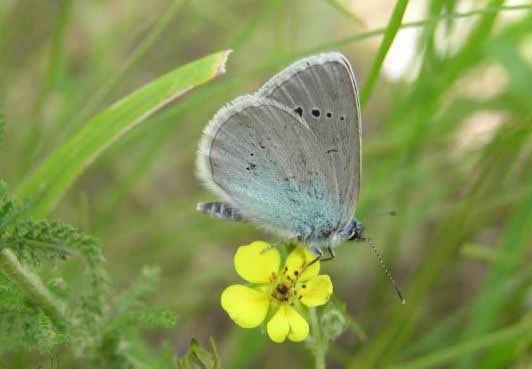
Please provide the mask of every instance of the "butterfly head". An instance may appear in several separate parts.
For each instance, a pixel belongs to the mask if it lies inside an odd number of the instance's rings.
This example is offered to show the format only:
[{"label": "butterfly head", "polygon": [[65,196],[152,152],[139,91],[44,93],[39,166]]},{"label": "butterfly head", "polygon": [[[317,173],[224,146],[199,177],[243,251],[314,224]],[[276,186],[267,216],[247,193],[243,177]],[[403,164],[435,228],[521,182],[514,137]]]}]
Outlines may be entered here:
[{"label": "butterfly head", "polygon": [[362,224],[355,219],[353,219],[342,229],[336,233],[335,238],[337,242],[350,241],[361,241],[365,240],[364,233],[364,228]]},{"label": "butterfly head", "polygon": [[355,219],[354,218],[350,224],[350,237],[347,239],[350,241],[358,241],[365,240],[364,233],[364,228],[362,224]]}]

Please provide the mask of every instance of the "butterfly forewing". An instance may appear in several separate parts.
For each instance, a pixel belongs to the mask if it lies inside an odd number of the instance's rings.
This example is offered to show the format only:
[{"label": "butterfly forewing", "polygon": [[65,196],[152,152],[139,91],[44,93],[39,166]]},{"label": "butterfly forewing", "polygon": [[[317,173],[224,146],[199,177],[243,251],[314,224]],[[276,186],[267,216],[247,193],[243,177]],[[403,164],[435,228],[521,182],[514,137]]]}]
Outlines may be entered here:
[{"label": "butterfly forewing", "polygon": [[338,211],[334,205],[337,194],[331,188],[335,177],[327,155],[316,155],[326,149],[315,131],[310,129],[302,119],[285,107],[273,100],[254,96],[243,96],[223,108],[208,125],[200,145],[199,162],[200,176],[211,188],[224,197],[226,201],[240,210],[245,218],[253,220],[265,227],[286,235],[308,237],[322,231],[336,229],[340,221]]},{"label": "butterfly forewing", "polygon": [[359,98],[355,78],[350,65],[346,58],[338,53],[326,53],[300,60],[269,80],[255,95],[273,99],[285,106],[304,120],[320,142],[322,151],[314,155],[322,155],[330,162],[335,180],[335,187],[329,188],[329,192],[335,192],[335,201],[344,222],[348,222],[352,219],[357,202],[360,185],[361,133],[361,124]]}]

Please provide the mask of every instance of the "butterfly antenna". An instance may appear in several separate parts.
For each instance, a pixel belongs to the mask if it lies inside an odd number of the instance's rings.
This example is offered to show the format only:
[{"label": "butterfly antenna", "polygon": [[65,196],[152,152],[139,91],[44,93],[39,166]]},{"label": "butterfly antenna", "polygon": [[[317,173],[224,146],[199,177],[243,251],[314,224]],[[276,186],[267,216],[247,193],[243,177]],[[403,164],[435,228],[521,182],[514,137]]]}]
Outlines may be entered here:
[{"label": "butterfly antenna", "polygon": [[406,301],[401,292],[392,275],[391,274],[390,270],[385,263],[380,253],[376,247],[375,246],[372,239],[368,238],[364,238],[367,242],[372,250],[372,251],[377,258],[384,272],[387,277],[391,282],[402,304],[406,304]]}]

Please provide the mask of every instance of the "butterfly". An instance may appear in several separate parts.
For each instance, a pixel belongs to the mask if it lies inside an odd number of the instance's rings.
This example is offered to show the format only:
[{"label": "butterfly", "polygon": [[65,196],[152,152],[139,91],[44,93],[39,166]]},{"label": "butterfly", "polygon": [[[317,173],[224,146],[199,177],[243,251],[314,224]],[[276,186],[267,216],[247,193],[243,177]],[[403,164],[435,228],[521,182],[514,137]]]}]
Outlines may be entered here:
[{"label": "butterfly", "polygon": [[324,249],[328,250],[330,257],[334,257],[333,247],[346,240],[363,240],[363,227],[354,217],[359,196],[361,163],[361,114],[359,94],[354,73],[348,59],[338,52],[328,52],[302,59],[289,66],[267,82],[254,94],[241,96],[221,108],[204,129],[197,156],[197,171],[199,177],[211,191],[220,196],[224,201],[199,203],[196,209],[216,218],[237,221],[249,221],[291,240],[297,240],[306,245],[321,259]]}]

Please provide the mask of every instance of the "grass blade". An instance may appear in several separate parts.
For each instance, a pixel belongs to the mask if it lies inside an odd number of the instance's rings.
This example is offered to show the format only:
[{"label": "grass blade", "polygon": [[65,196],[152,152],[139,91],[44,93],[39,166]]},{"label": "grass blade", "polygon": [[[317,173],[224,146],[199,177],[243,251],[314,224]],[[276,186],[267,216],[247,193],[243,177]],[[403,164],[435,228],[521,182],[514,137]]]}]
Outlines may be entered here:
[{"label": "grass blade", "polygon": [[363,19],[361,18],[356,14],[341,0],[326,0],[327,3],[356,22],[359,25],[363,27],[367,27],[367,26]]},{"label": "grass blade", "polygon": [[[507,281],[519,266],[526,259],[526,255],[530,248],[529,231],[532,226],[532,214],[529,212],[532,207],[532,195],[530,195],[523,202],[520,208],[515,213],[515,215],[509,225],[501,246],[498,252],[505,256],[504,258],[497,258],[487,274],[486,279],[482,288],[472,307],[470,314],[470,320],[468,325],[464,330],[464,338],[472,338],[484,333],[492,327],[497,322],[509,301],[507,297],[498,293],[497,287]],[[463,367],[474,367],[474,357],[469,357],[463,362]]]},{"label": "grass blade", "polygon": [[135,49],[131,55],[121,67],[113,76],[112,78],[108,79],[97,93],[93,96],[91,98],[80,114],[80,119],[86,119],[113,89],[124,76],[127,71],[145,54],[160,37],[182,7],[187,1],[174,0],[171,4],[152,26],[150,31]]},{"label": "grass blade", "polygon": [[[415,21],[402,23],[399,29],[412,29],[433,26],[442,21],[446,21],[458,19],[463,19],[480,16],[490,13],[507,12],[527,10],[532,9],[532,4],[522,4],[518,5],[513,5],[483,8],[465,12],[447,13]],[[359,33],[322,44],[318,46],[307,49],[302,52],[296,54],[295,56],[307,56],[316,53],[347,46],[352,43],[362,41],[371,38],[380,36],[386,33],[387,29],[386,27],[382,28],[379,28],[364,32]]]},{"label": "grass blade", "polygon": [[375,84],[378,78],[385,58],[392,44],[395,37],[401,26],[403,17],[409,0],[398,0],[388,24],[384,37],[379,48],[368,77],[361,92],[361,104],[362,108],[365,107],[367,100],[371,94]]},{"label": "grass blade", "polygon": [[28,198],[32,200],[31,206],[33,216],[42,217],[48,214],[57,204],[66,191],[78,176],[108,147],[122,136],[129,130],[144,121],[165,106],[179,98],[195,87],[211,80],[217,76],[225,72],[225,64],[230,51],[224,51],[206,57],[181,67],[161,77],[155,81],[137,90],[128,96],[117,102],[88,121],[79,132],[57,150],[30,176],[22,184],[18,194],[20,198]]},{"label": "grass blade", "polygon": [[[493,166],[487,165],[483,169],[476,182],[470,187],[465,195],[461,206],[455,208],[455,212],[441,221],[435,236],[437,242],[430,256],[425,259],[423,266],[419,269],[408,293],[409,305],[397,308],[389,325],[373,340],[371,345],[354,358],[348,368],[371,368],[389,364],[400,351],[412,338],[421,313],[419,307],[430,292],[434,283],[452,261],[471,229],[464,225],[471,222],[472,211],[486,194],[486,188],[493,192],[499,185],[499,176],[492,171]],[[428,130],[426,117],[431,116],[436,112],[442,97],[459,76],[457,72],[461,71],[462,75],[480,61],[479,57],[485,49],[486,40],[490,35],[497,13],[486,13],[477,23],[461,50],[447,60],[437,79],[421,75],[417,81],[417,85],[395,113],[394,124],[400,124],[411,132],[404,133],[406,138],[402,164],[415,161],[421,153],[425,135]],[[404,227],[405,217],[397,220],[387,242],[396,242]],[[396,208],[407,208],[408,198],[413,195],[405,190],[397,199]],[[511,149],[516,150],[504,158],[511,161],[521,147],[516,144]],[[494,8],[500,6],[500,0],[492,0],[489,5]],[[423,106],[415,108],[421,100]],[[402,185],[407,188],[408,182]]]},{"label": "grass blade", "polygon": [[516,324],[478,338],[474,339],[452,346],[448,348],[428,355],[419,359],[407,363],[390,366],[386,369],[422,369],[439,367],[459,358],[499,344],[516,340],[525,337],[531,337],[532,322],[532,318],[528,317]]}]

